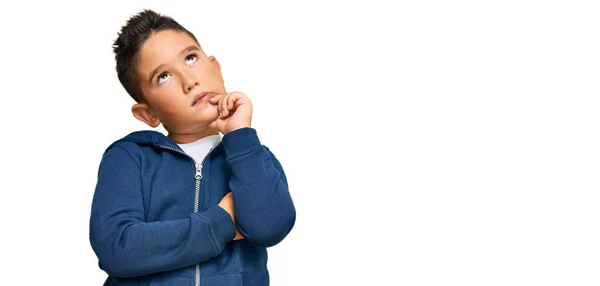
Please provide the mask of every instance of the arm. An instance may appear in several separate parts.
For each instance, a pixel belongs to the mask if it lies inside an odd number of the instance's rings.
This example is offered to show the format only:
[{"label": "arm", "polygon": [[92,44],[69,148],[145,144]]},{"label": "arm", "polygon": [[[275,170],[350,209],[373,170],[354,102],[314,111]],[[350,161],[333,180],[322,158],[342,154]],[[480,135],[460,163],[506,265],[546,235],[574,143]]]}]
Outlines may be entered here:
[{"label": "arm", "polygon": [[224,135],[223,142],[226,153],[227,163],[231,171],[229,186],[233,194],[237,228],[244,238],[254,245],[268,247],[275,245],[284,239],[291,230],[295,224],[296,212],[288,188],[286,176],[279,162],[266,146],[261,145],[255,129],[247,127],[232,131]]},{"label": "arm", "polygon": [[92,204],[90,223],[90,239],[91,245],[99,260],[101,267],[110,275],[123,278],[138,276],[190,266],[219,255],[227,242],[235,236],[234,224],[229,214],[219,206],[215,206],[202,213],[192,213],[188,218],[170,221],[145,222],[139,162],[123,148],[116,146],[104,154],[98,175],[98,180]]}]

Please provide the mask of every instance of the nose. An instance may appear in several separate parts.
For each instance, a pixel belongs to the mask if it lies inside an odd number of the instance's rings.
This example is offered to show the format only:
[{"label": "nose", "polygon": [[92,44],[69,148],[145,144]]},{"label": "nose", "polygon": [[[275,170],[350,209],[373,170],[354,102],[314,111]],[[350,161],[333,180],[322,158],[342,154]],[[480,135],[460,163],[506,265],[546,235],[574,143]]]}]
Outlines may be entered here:
[{"label": "nose", "polygon": [[182,82],[183,86],[183,89],[186,94],[190,92],[197,86],[200,84],[198,78],[194,75],[192,71],[188,70],[184,70],[183,73],[183,78]]}]

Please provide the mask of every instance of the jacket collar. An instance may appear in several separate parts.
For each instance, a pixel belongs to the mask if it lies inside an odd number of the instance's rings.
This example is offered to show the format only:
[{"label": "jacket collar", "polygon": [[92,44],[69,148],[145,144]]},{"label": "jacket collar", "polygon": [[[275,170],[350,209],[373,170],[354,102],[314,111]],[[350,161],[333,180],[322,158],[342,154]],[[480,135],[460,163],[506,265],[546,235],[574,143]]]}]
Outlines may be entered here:
[{"label": "jacket collar", "polygon": [[[165,147],[173,149],[184,152],[179,146],[179,145],[162,133],[157,131],[151,130],[143,130],[141,131],[136,131],[129,134],[111,144],[106,150],[107,151],[111,148],[116,144],[122,142],[132,142],[136,143],[140,145],[151,145],[157,148],[164,148]],[[222,148],[222,144],[218,144],[213,151],[217,151],[217,149]]]}]

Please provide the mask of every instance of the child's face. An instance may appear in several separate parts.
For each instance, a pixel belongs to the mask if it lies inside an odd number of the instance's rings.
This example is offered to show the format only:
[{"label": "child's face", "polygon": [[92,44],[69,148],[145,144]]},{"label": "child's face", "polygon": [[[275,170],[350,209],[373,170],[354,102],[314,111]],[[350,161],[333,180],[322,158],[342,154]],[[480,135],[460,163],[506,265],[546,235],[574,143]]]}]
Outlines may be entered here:
[{"label": "child's face", "polygon": [[210,95],[194,105],[195,99],[201,92],[209,92],[223,95],[225,91],[219,63],[213,56],[207,57],[194,40],[185,33],[171,30],[164,30],[154,34],[141,46],[138,64],[138,74],[141,89],[153,115],[157,117],[170,133],[190,133],[206,128],[207,124],[215,120],[218,114],[217,107],[208,102]]}]

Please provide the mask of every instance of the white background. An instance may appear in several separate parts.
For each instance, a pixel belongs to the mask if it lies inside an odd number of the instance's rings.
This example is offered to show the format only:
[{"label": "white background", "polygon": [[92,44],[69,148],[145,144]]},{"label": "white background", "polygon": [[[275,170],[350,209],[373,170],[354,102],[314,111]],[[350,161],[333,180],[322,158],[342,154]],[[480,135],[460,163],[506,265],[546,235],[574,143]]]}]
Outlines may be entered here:
[{"label": "white background", "polygon": [[105,277],[88,242],[88,220],[97,169],[105,147],[133,130],[149,129],[130,114],[132,102],[117,80],[111,47],[119,29],[129,17],[146,7],[171,16],[195,34],[207,53],[221,61],[228,90],[240,90],[252,98],[255,108],[253,124],[264,143],[278,156],[286,171],[298,214],[296,226],[285,241],[269,250],[272,285],[600,285],[600,181],[600,90],[600,9],[590,1],[337,1],[268,2],[192,1],[135,1],[66,3],[60,1],[0,3],[0,95],[1,100],[0,259],[3,285],[102,285]]}]

